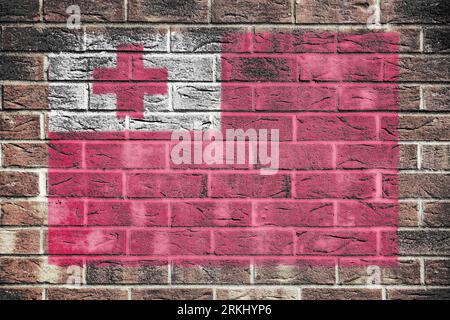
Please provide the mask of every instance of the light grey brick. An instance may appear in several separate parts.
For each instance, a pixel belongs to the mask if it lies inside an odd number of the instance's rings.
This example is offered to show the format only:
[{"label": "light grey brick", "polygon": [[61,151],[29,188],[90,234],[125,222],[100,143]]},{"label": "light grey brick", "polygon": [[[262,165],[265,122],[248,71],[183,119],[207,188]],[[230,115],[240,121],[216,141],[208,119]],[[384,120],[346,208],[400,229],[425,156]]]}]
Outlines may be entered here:
[{"label": "light grey brick", "polygon": [[181,85],[174,85],[173,106],[174,110],[220,110],[221,106],[221,84],[197,84],[187,85],[183,84]]},{"label": "light grey brick", "polygon": [[112,132],[123,131],[125,128],[125,120],[116,118],[116,113],[106,113],[62,112],[52,111],[49,115],[49,130],[52,132],[76,132],[80,131],[95,132]]},{"label": "light grey brick", "polygon": [[87,110],[87,84],[49,84],[48,94],[49,110]]},{"label": "light grey brick", "polygon": [[215,129],[219,129],[219,114],[215,113],[207,113],[209,114],[201,113],[166,113],[164,114],[153,113],[149,114],[145,114],[145,119],[130,119],[130,129],[132,130],[156,132],[159,131],[203,131]]},{"label": "light grey brick", "polygon": [[51,54],[49,57],[48,76],[49,80],[93,80],[93,70],[96,68],[116,68],[116,56],[113,54],[92,55],[80,54]]},{"label": "light grey brick", "polygon": [[231,50],[234,52],[248,52],[250,45],[249,37],[245,35],[250,33],[249,28],[223,27],[181,27],[172,29],[171,36],[171,52],[212,52],[219,53],[224,51]]},{"label": "light grey brick", "polygon": [[169,75],[169,80],[174,81],[213,81],[214,77],[214,67],[213,56],[168,55],[144,55],[144,64],[145,68],[167,68]]},{"label": "light grey brick", "polygon": [[126,44],[136,44],[143,45],[145,51],[160,52],[167,52],[168,42],[168,32],[167,28],[143,27],[111,27],[95,26],[95,27],[86,27],[86,49],[91,51],[108,50],[117,50],[118,46]]}]

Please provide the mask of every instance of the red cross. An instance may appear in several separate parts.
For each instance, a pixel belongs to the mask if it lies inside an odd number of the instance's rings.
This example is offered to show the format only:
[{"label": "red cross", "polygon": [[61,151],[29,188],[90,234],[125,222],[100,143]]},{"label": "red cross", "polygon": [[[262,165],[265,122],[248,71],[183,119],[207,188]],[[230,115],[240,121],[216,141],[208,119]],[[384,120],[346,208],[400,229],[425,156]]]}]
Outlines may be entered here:
[{"label": "red cross", "polygon": [[118,51],[132,51],[133,53],[126,52],[118,53],[117,58],[117,64],[116,68],[96,68],[93,72],[93,76],[95,80],[105,81],[103,82],[95,82],[93,86],[93,94],[115,94],[117,99],[117,118],[123,118],[127,115],[133,118],[144,118],[144,95],[148,95],[167,94],[168,91],[166,82],[160,82],[168,80],[168,73],[167,69],[151,68],[145,68],[143,60],[143,46],[127,45],[118,46]]}]

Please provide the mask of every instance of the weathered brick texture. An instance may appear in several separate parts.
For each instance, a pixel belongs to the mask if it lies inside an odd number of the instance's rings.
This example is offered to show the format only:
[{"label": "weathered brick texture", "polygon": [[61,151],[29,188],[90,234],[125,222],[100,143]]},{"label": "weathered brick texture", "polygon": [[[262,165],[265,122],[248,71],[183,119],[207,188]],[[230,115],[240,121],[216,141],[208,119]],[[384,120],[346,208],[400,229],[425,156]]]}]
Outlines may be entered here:
[{"label": "weathered brick texture", "polygon": [[[450,299],[450,218],[450,111],[449,0],[114,0],[106,1],[84,0],[0,0],[0,300],[133,299]],[[170,159],[177,142],[169,140],[172,133],[226,132],[227,129],[266,130],[279,141],[279,161],[277,174],[261,175],[269,165],[246,154],[241,164],[237,153],[227,157],[223,164],[177,164]],[[67,8],[74,3],[81,8],[81,29],[67,28]],[[255,153],[262,145],[251,134],[237,145]],[[193,151],[207,151],[206,143],[188,142]]]}]

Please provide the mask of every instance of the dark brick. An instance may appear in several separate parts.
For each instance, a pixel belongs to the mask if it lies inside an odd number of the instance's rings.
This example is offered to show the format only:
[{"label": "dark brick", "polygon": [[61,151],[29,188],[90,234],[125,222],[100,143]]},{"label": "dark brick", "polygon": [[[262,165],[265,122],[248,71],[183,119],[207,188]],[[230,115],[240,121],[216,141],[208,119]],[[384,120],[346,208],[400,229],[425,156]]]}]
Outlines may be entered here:
[{"label": "dark brick", "polygon": [[408,82],[437,82],[450,81],[450,57],[446,56],[425,55],[418,55],[416,56],[400,56],[400,58],[385,62],[384,73],[384,77],[385,81],[399,81],[397,80]]},{"label": "dark brick", "polygon": [[[450,28],[426,28],[424,32],[424,48],[425,52],[450,52]],[[450,11],[450,5],[449,8]]]},{"label": "dark brick", "polygon": [[213,300],[213,294],[212,289],[204,289],[200,288],[190,289],[166,288],[168,289],[132,289],[132,299],[137,300]]},{"label": "dark brick", "polygon": [[0,300],[41,300],[42,298],[42,289],[40,288],[9,288],[1,287],[0,290]]},{"label": "dark brick", "polygon": [[20,51],[61,52],[59,51],[83,51],[83,32],[79,30],[72,30],[67,28],[49,27],[5,27],[2,34],[3,50]]},{"label": "dark brick", "polygon": [[424,224],[429,227],[450,227],[450,202],[429,202],[424,204]]},{"label": "dark brick", "polygon": [[450,260],[446,259],[447,260],[425,260],[425,284],[430,285],[450,285]]},{"label": "dark brick", "polygon": [[399,145],[399,155],[400,169],[417,169],[417,145],[411,144],[405,145],[407,144],[401,144],[403,145]]},{"label": "dark brick", "polygon": [[418,226],[418,206],[416,202],[402,202],[401,204],[400,202],[399,224],[400,227],[413,227]]},{"label": "dark brick", "polygon": [[42,202],[20,201],[7,201],[3,202],[0,202],[0,209],[2,213],[0,217],[0,225],[7,226],[27,226],[42,225],[46,222],[47,214],[47,204]]},{"label": "dark brick", "polygon": [[48,109],[48,86],[45,84],[34,84],[30,85],[3,85],[3,108],[6,110],[44,110]]},{"label": "dark brick", "polygon": [[39,14],[40,2],[39,0],[18,0],[14,1],[6,0],[0,0],[0,22],[27,22],[38,21],[40,16]]},{"label": "dark brick", "polygon": [[176,27],[171,29],[171,52],[231,52],[235,53],[240,52],[249,52],[251,44],[250,31],[249,29],[232,27]]},{"label": "dark brick", "polygon": [[423,88],[424,106],[426,110],[433,111],[450,111],[450,86],[427,86]]},{"label": "dark brick", "polygon": [[450,23],[450,2],[447,0],[385,0],[381,2],[381,21],[391,23],[404,23],[411,24],[415,23],[419,24],[426,23]]},{"label": "dark brick", "polygon": [[184,261],[178,260],[180,261],[174,261],[172,269],[172,283],[183,284],[250,284],[250,264],[248,261],[247,263],[239,261],[220,261],[216,263],[213,261],[205,261],[207,260],[198,261],[194,260],[190,261],[186,260]]},{"label": "dark brick", "polygon": [[175,22],[180,23],[184,22],[193,23],[204,23],[208,22],[208,0],[128,0],[128,21],[155,22]]},{"label": "dark brick", "polygon": [[298,299],[297,289],[293,288],[249,288],[229,289],[223,288],[225,289],[217,289],[217,299],[220,300],[294,300]]},{"label": "dark brick", "polygon": [[315,23],[321,24],[322,23],[366,23],[373,12],[373,11],[369,8],[377,2],[374,0],[349,0],[345,1],[331,0],[297,0],[296,9],[296,23],[306,23],[310,24]]},{"label": "dark brick", "polygon": [[0,80],[44,80],[44,60],[42,55],[29,56],[21,55],[0,55]]},{"label": "dark brick", "polygon": [[407,255],[424,255],[428,256],[439,255],[450,255],[450,236],[448,231],[430,230],[420,230],[410,231],[400,230],[398,234],[400,245],[400,253]]},{"label": "dark brick", "polygon": [[44,0],[44,18],[46,21],[65,22],[70,15],[66,11],[69,6],[75,4],[80,7],[81,15],[81,22],[118,22],[124,20],[125,14],[124,1],[122,0],[96,1],[98,0],[78,0],[75,2],[71,0]]},{"label": "dark brick", "polygon": [[424,145],[422,151],[422,168],[432,170],[450,170],[450,145]]},{"label": "dark brick", "polygon": [[388,289],[387,296],[389,300],[450,300],[450,290],[447,288],[440,289],[430,288],[419,288],[417,289]]},{"label": "dark brick", "polygon": [[212,22],[228,23],[243,22],[247,23],[252,22],[279,23],[289,23],[293,21],[292,12],[292,2],[289,0],[214,0],[212,6]]},{"label": "dark brick", "polygon": [[382,296],[381,293],[381,289],[353,289],[341,288],[337,289],[331,288],[306,288],[302,290],[302,300],[381,300]]},{"label": "dark brick", "polygon": [[[392,266],[380,266],[381,276],[381,284],[386,285],[420,285],[420,264],[418,260],[401,260],[398,265]],[[341,284],[350,285],[366,285],[370,280],[369,278],[371,274],[368,269],[368,266],[364,265],[346,265],[339,268],[339,279]],[[373,265],[377,265],[377,263],[373,261]]]},{"label": "dark brick", "polygon": [[356,27],[339,27],[338,32],[338,52],[371,52],[375,53],[394,52],[420,52],[420,29],[415,27],[409,28],[395,27],[376,29],[372,29]]},{"label": "dark brick", "polygon": [[87,270],[86,280],[88,284],[167,284],[168,280],[168,269],[167,264],[165,265],[155,261],[147,261],[143,260],[141,261],[92,261],[88,263]]},{"label": "dark brick", "polygon": [[430,198],[448,198],[450,194],[450,174],[430,174],[401,173],[398,180],[399,186],[399,192],[400,198],[413,198],[417,197]]},{"label": "dark brick", "polygon": [[128,296],[127,290],[123,289],[96,288],[90,289],[60,288],[46,288],[47,300],[127,300]]},{"label": "dark brick", "polygon": [[0,196],[37,196],[39,193],[39,180],[38,175],[34,173],[8,172],[0,172]]},{"label": "dark brick", "polygon": [[0,113],[0,139],[39,139],[40,135],[40,121],[38,115],[29,115],[8,113],[2,112],[4,113]]},{"label": "dark brick", "polygon": [[47,166],[48,160],[48,149],[47,144],[39,143],[14,143],[9,144],[3,144],[2,148],[3,156],[3,166],[8,167],[43,167]]},{"label": "dark brick", "polygon": [[399,132],[401,141],[450,141],[450,116],[431,116],[401,115],[399,123]]},{"label": "dark brick", "polygon": [[281,260],[282,261],[269,260],[257,261],[255,265],[255,283],[262,284],[335,284],[335,268],[334,261],[330,260],[318,261],[317,262],[305,260],[305,261],[290,262]]}]

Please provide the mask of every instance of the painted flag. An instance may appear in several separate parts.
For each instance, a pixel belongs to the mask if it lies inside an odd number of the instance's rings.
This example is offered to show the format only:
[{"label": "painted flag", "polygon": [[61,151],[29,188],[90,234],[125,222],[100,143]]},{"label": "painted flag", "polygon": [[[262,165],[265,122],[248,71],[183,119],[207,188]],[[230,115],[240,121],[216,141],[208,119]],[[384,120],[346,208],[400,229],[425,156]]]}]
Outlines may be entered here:
[{"label": "painted flag", "polygon": [[[245,32],[229,31],[213,35],[214,41],[202,42],[202,35],[180,42],[183,35],[175,33],[170,46],[159,37],[112,40],[92,33],[87,36],[87,52],[49,54],[48,66],[50,111],[48,116],[49,154],[48,186],[49,206],[48,253],[53,264],[84,264],[102,266],[121,264],[139,267],[170,264],[185,267],[210,265],[227,268],[244,265],[269,266],[290,265],[333,269],[335,265],[395,265],[398,249],[396,232],[399,218],[398,187],[398,87],[397,83],[398,37],[397,33],[375,32],[344,34],[332,32]],[[277,147],[280,153],[269,162],[261,157],[260,149],[270,154]],[[241,130],[243,139],[226,140],[228,130]],[[180,149],[182,158],[192,162],[176,163],[173,157]],[[238,159],[237,147],[242,146],[244,158]],[[204,141],[205,136],[215,136],[213,149],[212,140]],[[206,153],[216,161],[205,161]],[[192,139],[180,144],[181,137]],[[231,148],[235,150],[234,154],[225,153]]]}]

